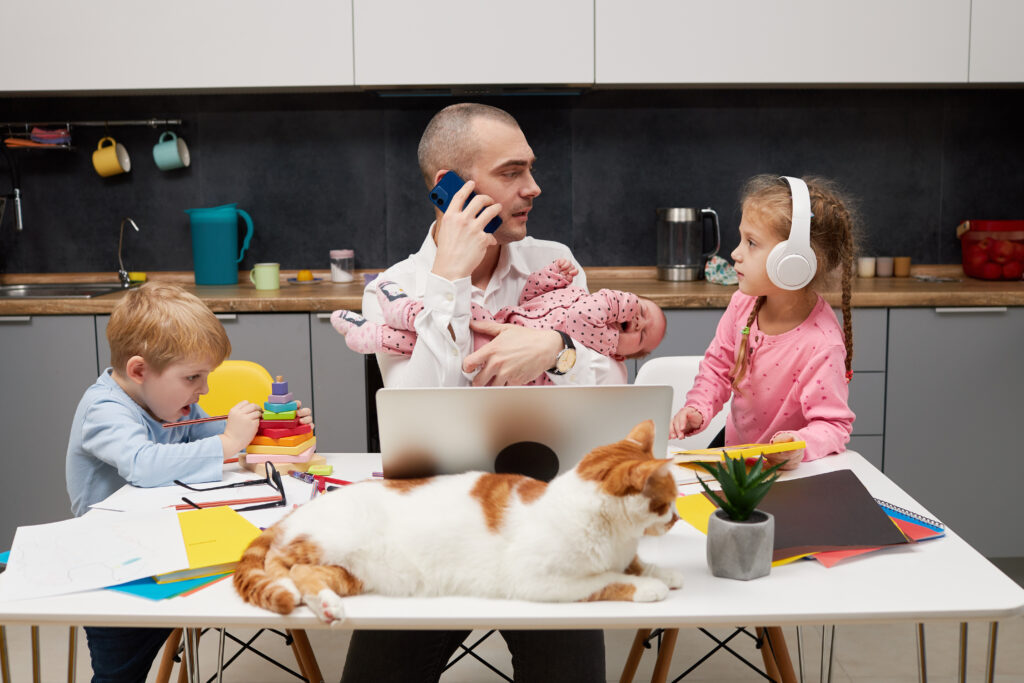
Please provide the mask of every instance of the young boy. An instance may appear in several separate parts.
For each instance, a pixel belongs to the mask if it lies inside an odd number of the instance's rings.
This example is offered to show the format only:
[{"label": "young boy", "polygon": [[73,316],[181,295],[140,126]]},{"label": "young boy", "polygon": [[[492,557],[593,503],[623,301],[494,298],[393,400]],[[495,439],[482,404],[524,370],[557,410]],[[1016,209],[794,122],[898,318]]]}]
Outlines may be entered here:
[{"label": "young boy", "polygon": [[[188,483],[220,481],[225,460],[238,454],[256,435],[262,407],[244,400],[231,409],[227,420],[164,429],[163,423],[207,416],[195,402],[208,391],[207,376],[230,355],[231,345],[221,324],[202,301],[174,284],[150,283],[128,292],[113,310],[107,330],[112,364],[86,391],[76,410],[69,440],[66,464],[66,481],[73,512],[77,517],[88,511],[89,505],[103,500],[126,483],[142,487],[169,485],[175,478]],[[94,674],[93,683],[144,681],[151,664],[171,629],[85,628]],[[311,421],[309,408],[299,411],[305,423]]]}]

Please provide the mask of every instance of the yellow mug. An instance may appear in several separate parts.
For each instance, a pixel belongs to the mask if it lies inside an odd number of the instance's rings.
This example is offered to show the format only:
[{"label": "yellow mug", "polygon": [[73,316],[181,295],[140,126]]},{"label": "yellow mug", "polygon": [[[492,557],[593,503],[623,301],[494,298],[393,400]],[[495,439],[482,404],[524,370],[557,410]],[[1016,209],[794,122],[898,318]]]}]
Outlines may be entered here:
[{"label": "yellow mug", "polygon": [[256,263],[250,273],[250,279],[257,290],[274,290],[279,289],[280,285],[279,276],[279,263]]},{"label": "yellow mug", "polygon": [[111,137],[103,137],[100,141],[92,156],[92,161],[95,169],[100,176],[107,177],[130,171],[131,165],[130,159],[126,148]]}]

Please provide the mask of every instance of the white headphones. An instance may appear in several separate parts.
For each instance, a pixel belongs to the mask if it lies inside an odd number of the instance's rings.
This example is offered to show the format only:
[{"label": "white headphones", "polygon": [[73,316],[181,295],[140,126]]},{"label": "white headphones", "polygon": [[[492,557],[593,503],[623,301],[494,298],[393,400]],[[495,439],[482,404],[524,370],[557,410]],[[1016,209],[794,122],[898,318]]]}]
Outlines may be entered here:
[{"label": "white headphones", "polygon": [[798,290],[810,283],[815,275],[817,266],[816,256],[810,244],[810,227],[811,211],[809,193],[806,183],[800,178],[781,176],[790,185],[792,200],[792,222],[789,238],[776,245],[769,254],[766,262],[767,274],[772,283],[784,290]]}]

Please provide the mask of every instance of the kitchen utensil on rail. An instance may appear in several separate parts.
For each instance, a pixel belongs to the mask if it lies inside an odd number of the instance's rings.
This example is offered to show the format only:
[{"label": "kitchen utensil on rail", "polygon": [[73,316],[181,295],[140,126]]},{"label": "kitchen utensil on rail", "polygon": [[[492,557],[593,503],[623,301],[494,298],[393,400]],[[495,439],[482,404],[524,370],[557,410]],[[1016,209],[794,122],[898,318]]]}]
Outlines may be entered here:
[{"label": "kitchen utensil on rail", "polygon": [[[700,209],[690,208],[660,208],[656,210],[657,220],[657,272],[659,280],[688,281],[702,279],[706,260],[720,249],[720,233],[717,213],[711,208]],[[711,240],[707,240],[706,225],[709,218],[712,225],[713,247],[708,249]]]},{"label": "kitchen utensil on rail", "polygon": [[[242,260],[251,240],[254,231],[253,222],[249,214],[233,203],[215,207],[186,209],[185,211],[190,217],[195,283],[199,285],[215,285],[238,284],[238,265]],[[239,216],[245,221],[247,229],[240,250],[238,246],[238,220]]]}]

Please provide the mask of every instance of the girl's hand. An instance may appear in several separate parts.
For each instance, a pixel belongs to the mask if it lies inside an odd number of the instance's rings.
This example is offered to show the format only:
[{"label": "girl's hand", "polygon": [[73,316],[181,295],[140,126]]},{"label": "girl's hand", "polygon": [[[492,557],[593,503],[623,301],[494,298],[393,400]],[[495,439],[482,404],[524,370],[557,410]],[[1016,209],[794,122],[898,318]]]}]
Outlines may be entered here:
[{"label": "girl's hand", "polygon": [[703,416],[695,409],[689,406],[685,406],[673,418],[670,426],[669,439],[680,439],[697,432],[704,422]]},{"label": "girl's hand", "polygon": [[296,415],[302,425],[308,424],[312,426],[311,408],[302,408],[301,401],[296,401],[298,407]]},{"label": "girl's hand", "polygon": [[225,459],[234,457],[251,442],[259,427],[259,422],[262,415],[262,409],[260,405],[246,401],[241,401],[229,411],[224,433],[220,436]]},{"label": "girl's hand", "polygon": [[[781,470],[795,470],[804,457],[804,448],[794,450],[775,453],[771,453],[764,456],[768,463],[772,465],[783,463]],[[775,434],[769,443],[791,442],[800,440],[799,435],[794,432],[788,431],[785,431]]]},{"label": "girl's hand", "polygon": [[568,259],[560,258],[553,263],[560,274],[568,280],[571,281],[577,276],[579,272],[577,267]]}]

